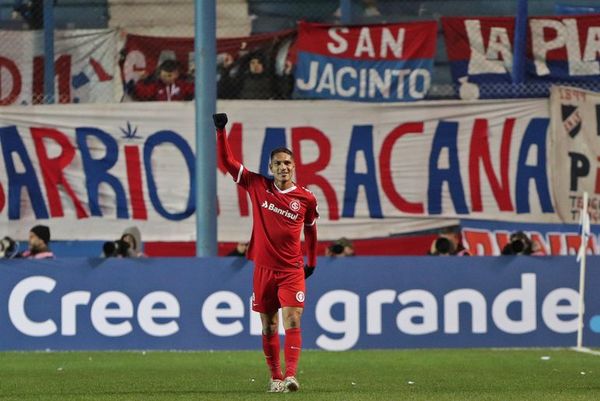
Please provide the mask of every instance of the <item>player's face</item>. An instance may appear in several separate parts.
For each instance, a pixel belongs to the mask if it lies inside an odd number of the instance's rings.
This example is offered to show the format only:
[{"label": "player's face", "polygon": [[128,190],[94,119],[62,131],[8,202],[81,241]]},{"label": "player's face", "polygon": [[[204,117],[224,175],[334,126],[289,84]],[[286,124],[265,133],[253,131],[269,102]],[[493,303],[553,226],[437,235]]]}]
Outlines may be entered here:
[{"label": "player's face", "polygon": [[282,187],[287,185],[290,186],[292,185],[292,179],[294,172],[295,168],[295,164],[292,156],[286,153],[280,152],[282,153],[276,153],[273,157],[270,164],[270,169],[274,177],[275,182],[280,189],[286,189]]}]

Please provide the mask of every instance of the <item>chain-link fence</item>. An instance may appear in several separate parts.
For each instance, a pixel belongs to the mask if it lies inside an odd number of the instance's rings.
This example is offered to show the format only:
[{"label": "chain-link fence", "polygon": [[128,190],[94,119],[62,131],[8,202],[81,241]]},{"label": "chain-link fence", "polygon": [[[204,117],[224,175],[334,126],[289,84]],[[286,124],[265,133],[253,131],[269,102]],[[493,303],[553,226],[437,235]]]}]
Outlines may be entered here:
[{"label": "chain-link fence", "polygon": [[[437,42],[427,99],[467,98],[475,96],[488,97],[547,97],[551,80],[539,80],[517,85],[507,82],[484,82],[477,85],[458,81],[449,58],[441,22],[442,17],[463,16],[515,16],[516,0],[490,1],[476,0],[353,0],[350,14],[342,15],[340,0],[217,0],[217,61],[218,97],[225,99],[294,99],[295,74],[294,55],[298,20],[339,24],[343,16],[353,24],[399,23],[430,20],[438,21]],[[58,102],[108,102],[162,100],[188,100],[194,97],[193,66],[194,0],[54,0],[52,4],[54,12],[55,40],[54,44],[56,81],[54,98]],[[0,0],[0,105],[44,103],[47,99],[44,90],[44,0]],[[561,11],[554,0],[529,0],[529,15],[552,15]],[[600,90],[600,79],[567,81],[563,83],[593,90]],[[577,5],[595,7],[598,0],[581,0]]]}]

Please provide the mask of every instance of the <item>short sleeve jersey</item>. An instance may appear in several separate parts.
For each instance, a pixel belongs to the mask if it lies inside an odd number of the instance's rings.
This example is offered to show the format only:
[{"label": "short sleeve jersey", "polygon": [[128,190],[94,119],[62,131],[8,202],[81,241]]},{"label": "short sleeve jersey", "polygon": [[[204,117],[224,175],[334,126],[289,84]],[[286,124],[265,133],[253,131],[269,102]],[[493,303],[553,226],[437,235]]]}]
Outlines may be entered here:
[{"label": "short sleeve jersey", "polygon": [[241,166],[236,182],[248,191],[252,202],[253,218],[253,228],[248,250],[248,258],[260,265],[275,270],[283,270],[304,267],[304,261],[301,246],[301,234],[305,225],[310,226],[315,224],[318,217],[317,202],[313,193],[303,187],[295,185],[285,190],[281,190],[276,187],[273,180],[248,170]]}]

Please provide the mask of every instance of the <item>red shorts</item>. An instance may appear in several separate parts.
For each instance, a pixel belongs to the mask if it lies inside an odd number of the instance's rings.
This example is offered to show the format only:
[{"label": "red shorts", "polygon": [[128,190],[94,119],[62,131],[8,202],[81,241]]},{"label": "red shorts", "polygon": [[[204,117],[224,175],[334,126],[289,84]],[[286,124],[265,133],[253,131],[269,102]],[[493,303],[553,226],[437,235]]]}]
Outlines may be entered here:
[{"label": "red shorts", "polygon": [[293,269],[281,271],[255,265],[253,279],[252,310],[262,313],[271,313],[276,311],[282,307],[304,307],[305,291],[305,281],[303,269]]}]

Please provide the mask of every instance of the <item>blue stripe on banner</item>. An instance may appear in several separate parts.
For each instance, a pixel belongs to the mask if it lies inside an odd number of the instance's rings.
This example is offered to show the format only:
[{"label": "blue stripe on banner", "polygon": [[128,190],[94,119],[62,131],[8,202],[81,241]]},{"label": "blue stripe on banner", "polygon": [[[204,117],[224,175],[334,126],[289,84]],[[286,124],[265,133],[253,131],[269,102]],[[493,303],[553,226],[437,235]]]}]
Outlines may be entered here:
[{"label": "blue stripe on banner", "polygon": [[[551,85],[561,82],[581,82],[594,83],[598,82],[598,75],[576,75],[570,74],[568,61],[546,61],[545,64],[549,72],[547,75],[538,75],[533,60],[527,60],[526,65],[526,69],[525,84],[529,86],[523,93],[513,92],[509,91],[509,86],[512,82],[511,75],[508,70],[504,73],[489,73],[469,74],[469,60],[462,60],[450,62],[451,73],[455,83],[461,83],[461,79],[468,77],[467,81],[471,84],[478,85],[479,98],[483,99],[490,98],[521,97],[535,97],[548,96],[548,92]],[[509,85],[499,87],[498,84]]]},{"label": "blue stripe on banner", "polygon": [[315,98],[348,100],[368,102],[388,102],[421,100],[427,95],[431,82],[431,72],[433,65],[433,59],[420,59],[404,61],[394,61],[382,60],[372,61],[334,58],[306,52],[299,52],[296,67],[294,97],[299,98]]}]

